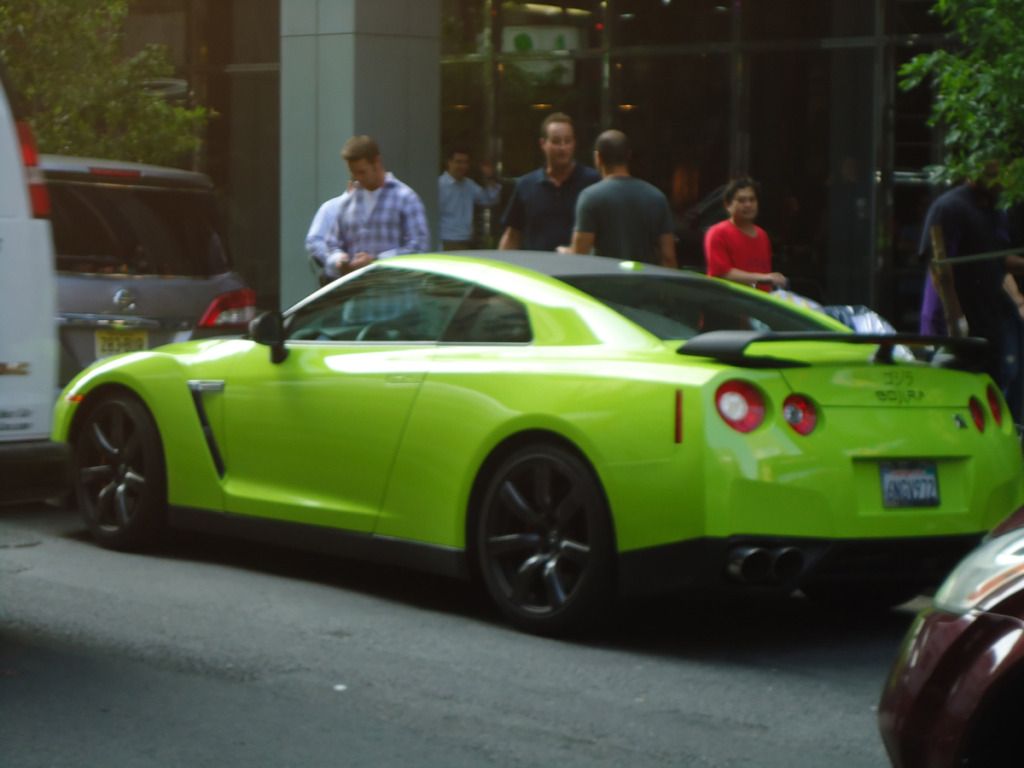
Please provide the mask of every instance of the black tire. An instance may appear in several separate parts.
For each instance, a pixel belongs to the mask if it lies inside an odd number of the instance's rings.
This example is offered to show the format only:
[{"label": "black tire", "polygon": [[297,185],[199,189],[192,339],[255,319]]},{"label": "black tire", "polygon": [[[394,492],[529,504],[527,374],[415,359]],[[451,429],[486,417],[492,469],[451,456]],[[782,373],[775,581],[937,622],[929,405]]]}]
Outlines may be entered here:
[{"label": "black tire", "polygon": [[488,593],[507,618],[517,627],[537,634],[562,635],[583,629],[601,616],[613,593],[614,542],[610,518],[604,496],[589,467],[574,453],[553,445],[539,443],[520,448],[501,461],[489,476],[479,511],[475,533],[477,561]]},{"label": "black tire", "polygon": [[120,550],[138,550],[153,544],[163,528],[166,511],[166,476],[162,448],[156,425],[146,408],[137,400],[129,396],[112,396],[104,399],[91,408],[77,432],[74,445],[75,465],[75,491],[80,512],[94,539],[104,547]]}]

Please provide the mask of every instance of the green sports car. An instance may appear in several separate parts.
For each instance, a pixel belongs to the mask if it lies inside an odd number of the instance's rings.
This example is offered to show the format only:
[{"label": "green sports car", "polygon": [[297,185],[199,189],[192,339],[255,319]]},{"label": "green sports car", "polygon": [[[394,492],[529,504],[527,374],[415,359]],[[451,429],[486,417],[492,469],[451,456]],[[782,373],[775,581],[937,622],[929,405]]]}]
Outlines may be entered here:
[{"label": "green sports car", "polygon": [[[461,255],[418,255],[383,260],[325,286],[284,313],[265,313],[252,322],[249,337],[193,341],[101,360],[71,381],[56,406],[55,437],[74,446],[79,506],[96,541],[117,550],[145,547],[167,526],[224,532],[479,580],[514,625],[540,633],[563,633],[588,623],[616,594],[687,589],[800,590],[810,598],[896,604],[939,579],[991,526],[1024,504],[1021,447],[1005,402],[987,374],[975,372],[988,347],[978,340],[856,335],[828,317],[722,280],[631,262],[554,253],[472,253]],[[917,360],[907,346],[929,345],[930,362]]]}]

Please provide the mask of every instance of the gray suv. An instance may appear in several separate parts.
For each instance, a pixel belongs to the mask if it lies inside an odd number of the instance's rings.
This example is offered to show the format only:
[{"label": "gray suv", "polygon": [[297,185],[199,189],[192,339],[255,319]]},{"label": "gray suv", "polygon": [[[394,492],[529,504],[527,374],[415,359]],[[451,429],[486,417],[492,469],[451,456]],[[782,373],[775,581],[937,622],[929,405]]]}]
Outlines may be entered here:
[{"label": "gray suv", "polygon": [[255,294],[233,270],[221,233],[213,186],[206,175],[177,169],[97,159],[41,155],[40,164],[49,193],[58,277],[58,319],[60,334],[60,385],[94,360],[117,353],[145,349],[198,336],[241,333],[255,313]]}]

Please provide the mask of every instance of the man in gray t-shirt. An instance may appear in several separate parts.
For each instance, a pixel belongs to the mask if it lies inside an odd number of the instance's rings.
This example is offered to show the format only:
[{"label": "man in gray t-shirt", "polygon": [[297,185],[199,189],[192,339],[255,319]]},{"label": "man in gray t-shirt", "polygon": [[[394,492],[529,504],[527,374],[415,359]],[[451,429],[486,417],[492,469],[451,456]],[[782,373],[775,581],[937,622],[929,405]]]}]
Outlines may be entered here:
[{"label": "man in gray t-shirt", "polygon": [[631,176],[628,167],[630,152],[627,136],[619,130],[607,130],[598,137],[594,149],[595,164],[602,176],[602,181],[583,190],[577,202],[574,233],[569,252],[584,254],[594,251],[599,255],[621,259],[659,264],[670,267],[677,267],[672,216],[666,196],[652,184]]}]

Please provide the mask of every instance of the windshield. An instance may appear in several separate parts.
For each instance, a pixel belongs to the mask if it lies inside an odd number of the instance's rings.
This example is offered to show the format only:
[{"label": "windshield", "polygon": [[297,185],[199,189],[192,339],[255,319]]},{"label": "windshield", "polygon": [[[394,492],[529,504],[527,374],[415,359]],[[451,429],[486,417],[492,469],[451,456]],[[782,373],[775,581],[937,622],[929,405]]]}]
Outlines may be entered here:
[{"label": "windshield", "polygon": [[715,330],[812,331],[832,330],[825,320],[818,322],[794,310],[758,296],[736,291],[714,281],[658,276],[617,275],[562,276],[563,281],[589,294],[661,339],[689,339],[699,334]]}]

